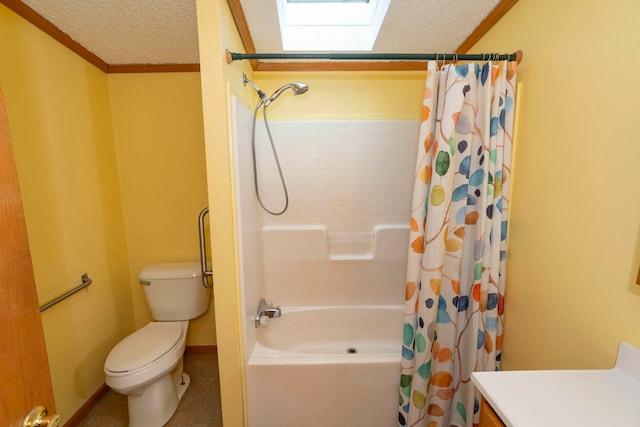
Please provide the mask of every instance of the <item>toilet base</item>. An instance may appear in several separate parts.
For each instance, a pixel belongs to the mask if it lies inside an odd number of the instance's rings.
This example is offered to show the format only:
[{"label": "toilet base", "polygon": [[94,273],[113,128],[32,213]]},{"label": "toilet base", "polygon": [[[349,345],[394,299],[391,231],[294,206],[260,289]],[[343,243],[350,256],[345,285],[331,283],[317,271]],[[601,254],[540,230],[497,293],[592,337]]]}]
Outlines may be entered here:
[{"label": "toilet base", "polygon": [[181,376],[176,385],[172,373],[168,373],[146,389],[143,394],[137,396],[133,395],[128,395],[129,427],[161,427],[166,424],[175,412],[179,402],[184,395],[190,383],[190,378],[185,372]]},{"label": "toilet base", "polygon": [[190,377],[187,373],[182,373],[182,377],[180,381],[176,384],[176,390],[178,397],[179,402],[184,395],[190,384]]}]

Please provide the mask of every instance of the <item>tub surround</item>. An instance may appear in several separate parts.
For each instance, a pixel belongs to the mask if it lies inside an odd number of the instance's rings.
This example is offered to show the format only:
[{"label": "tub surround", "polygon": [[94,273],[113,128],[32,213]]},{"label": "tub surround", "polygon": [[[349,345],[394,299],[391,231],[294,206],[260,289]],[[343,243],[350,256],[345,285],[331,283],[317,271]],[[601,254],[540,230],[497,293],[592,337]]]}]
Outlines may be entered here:
[{"label": "tub surround", "polygon": [[[409,228],[409,215],[419,122],[415,120],[302,121],[272,121],[270,126],[288,188],[289,210],[281,216],[272,216],[260,211],[255,199],[251,153],[251,113],[233,96],[232,108],[239,239],[239,257],[246,373],[248,425],[258,427],[301,425],[316,427],[331,425],[364,425],[385,427],[396,423],[401,351],[402,312]],[[260,193],[266,206],[276,210],[283,206],[282,189],[263,125],[259,119],[256,140]],[[282,316],[255,328],[255,317],[260,298],[267,298],[281,308]],[[354,407],[354,399],[368,404]]]},{"label": "tub surround", "polygon": [[472,380],[484,397],[506,425],[510,427],[565,426],[633,426],[640,425],[640,407],[637,400],[640,395],[640,350],[626,343],[621,343],[615,368],[607,370],[574,370],[479,372],[472,374]]},{"label": "tub surround", "polygon": [[290,306],[400,304],[402,300],[409,231],[409,225],[379,225],[367,232],[330,232],[325,225],[296,225],[292,226],[266,226],[262,228],[263,262],[264,279],[268,297],[278,304]]},{"label": "tub surround", "polygon": [[[295,121],[271,121],[270,126],[287,184],[290,199],[289,210],[282,216],[271,216],[260,210],[255,199],[251,146],[252,112],[233,95],[231,100],[236,201],[238,214],[238,251],[243,317],[244,356],[247,363],[255,342],[254,318],[260,298],[267,298],[281,306],[392,305],[403,304],[411,194],[419,126],[419,120]],[[256,141],[260,190],[265,204],[274,209],[280,206],[282,191],[262,121],[258,118]]]},{"label": "tub surround", "polygon": [[[378,225],[408,225],[418,141],[419,120],[383,120],[275,121],[269,123],[287,184],[291,204],[285,215],[277,216],[260,214],[262,226],[324,225],[330,233],[341,232],[370,232]],[[272,157],[263,123],[259,120],[257,124],[256,141],[258,160],[262,162],[259,168],[260,188],[263,200],[269,207],[280,206],[282,194],[279,178]],[[250,157],[245,163],[250,166]]]},{"label": "tub surround", "polygon": [[[287,185],[290,202],[288,211],[282,216],[273,216],[257,210],[257,228],[262,245],[260,253],[264,296],[283,306],[390,305],[403,303],[409,228],[409,219],[419,122],[410,120],[373,120],[341,121],[271,121],[270,126]],[[267,207],[281,206],[282,190],[270,151],[264,124],[258,120],[256,138],[260,192]],[[240,162],[251,165],[249,156]],[[252,184],[246,191],[253,191]]]}]

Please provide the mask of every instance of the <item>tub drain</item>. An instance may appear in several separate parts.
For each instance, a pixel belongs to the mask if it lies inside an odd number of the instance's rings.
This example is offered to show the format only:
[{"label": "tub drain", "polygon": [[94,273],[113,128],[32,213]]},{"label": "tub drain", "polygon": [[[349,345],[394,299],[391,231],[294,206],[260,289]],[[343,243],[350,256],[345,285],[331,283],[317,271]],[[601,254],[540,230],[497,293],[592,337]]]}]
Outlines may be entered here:
[{"label": "tub drain", "polygon": [[351,347],[347,349],[347,353],[350,354],[357,354],[358,352],[359,351],[355,348],[353,348]]}]

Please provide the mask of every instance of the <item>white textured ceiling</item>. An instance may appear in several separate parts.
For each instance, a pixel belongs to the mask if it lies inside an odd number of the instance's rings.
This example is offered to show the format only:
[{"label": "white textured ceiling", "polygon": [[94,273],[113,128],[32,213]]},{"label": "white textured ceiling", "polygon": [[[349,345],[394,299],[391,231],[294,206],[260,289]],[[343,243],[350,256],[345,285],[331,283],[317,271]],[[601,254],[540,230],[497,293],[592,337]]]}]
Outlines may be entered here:
[{"label": "white textured ceiling", "polygon": [[[199,62],[195,0],[22,0],[29,6],[87,49],[109,64],[186,64]],[[374,52],[403,53],[425,52],[430,53],[452,53],[496,6],[500,0],[392,0],[373,50]],[[240,0],[256,50],[260,53],[282,52],[276,4],[275,0]]]},{"label": "white textured ceiling", "polygon": [[175,63],[179,64],[198,63],[199,59],[195,0],[21,0],[77,42],[109,64],[158,64]]}]

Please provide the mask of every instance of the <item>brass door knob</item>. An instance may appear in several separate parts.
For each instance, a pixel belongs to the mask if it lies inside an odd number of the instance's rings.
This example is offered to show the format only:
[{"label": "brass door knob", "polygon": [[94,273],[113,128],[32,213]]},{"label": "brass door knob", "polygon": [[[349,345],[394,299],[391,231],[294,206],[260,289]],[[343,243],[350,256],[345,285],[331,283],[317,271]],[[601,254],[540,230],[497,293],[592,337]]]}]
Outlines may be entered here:
[{"label": "brass door knob", "polygon": [[60,422],[61,418],[58,414],[48,415],[47,409],[43,406],[38,406],[33,408],[23,421],[20,427],[58,427]]}]

